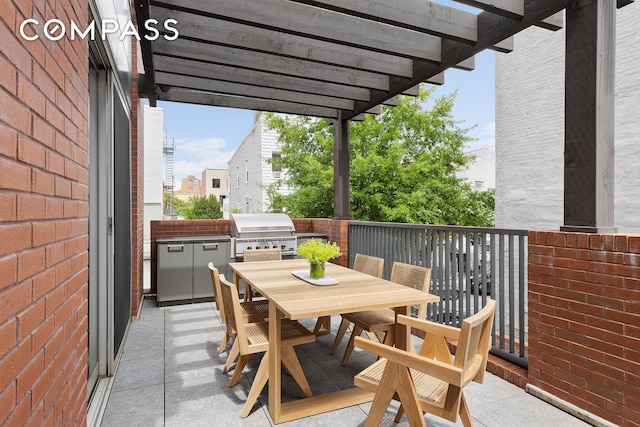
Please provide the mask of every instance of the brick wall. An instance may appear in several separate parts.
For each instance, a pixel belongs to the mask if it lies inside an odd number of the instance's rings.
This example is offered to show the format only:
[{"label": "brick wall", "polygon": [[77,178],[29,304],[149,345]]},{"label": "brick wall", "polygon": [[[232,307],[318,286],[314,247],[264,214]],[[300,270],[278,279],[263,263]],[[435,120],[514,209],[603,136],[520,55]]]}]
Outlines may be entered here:
[{"label": "brick wall", "polygon": [[87,372],[88,184],[88,46],[84,41],[24,41],[19,35],[19,25],[26,17],[56,17],[77,22],[88,22],[88,3],[53,0],[46,2],[22,2],[7,0],[0,7],[0,182],[0,426],[47,425],[85,425],[87,405]]},{"label": "brick wall", "polygon": [[593,234],[532,231],[529,235],[529,378],[530,383],[581,408],[621,426],[640,426],[640,235],[606,234]]},{"label": "brick wall", "polygon": [[[131,219],[132,241],[131,284],[131,313],[133,317],[137,317],[142,305],[143,291],[143,260],[144,238],[144,105],[143,100],[139,98],[137,89],[138,71],[138,63],[142,69],[141,59],[138,54],[138,44],[136,39],[132,37],[132,65],[133,71],[131,93],[132,110],[131,115],[131,202],[132,206]],[[135,8],[132,8],[132,19],[135,23]]]},{"label": "brick wall", "polygon": [[350,220],[319,219],[312,219],[312,232],[316,233],[325,234],[328,236],[328,240],[336,242],[340,246],[342,255],[338,258],[331,261],[332,262],[344,266],[348,266],[348,241],[349,235],[348,233]]}]

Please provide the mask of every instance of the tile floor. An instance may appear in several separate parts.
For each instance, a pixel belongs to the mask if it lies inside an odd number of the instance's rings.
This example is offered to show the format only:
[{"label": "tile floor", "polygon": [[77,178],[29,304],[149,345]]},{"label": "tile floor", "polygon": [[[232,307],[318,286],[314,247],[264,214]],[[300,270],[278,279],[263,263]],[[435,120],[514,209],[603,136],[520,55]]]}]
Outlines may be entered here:
[{"label": "tile floor", "polygon": [[[224,333],[214,303],[203,303],[157,308],[154,298],[145,298],[140,319],[132,322],[102,422],[102,427],[168,426],[274,426],[266,407],[267,387],[249,417],[241,419],[240,414],[259,359],[254,355],[237,386],[228,388],[229,375],[221,373],[227,354],[218,355],[216,350]],[[507,426],[549,426],[578,427],[587,424],[493,375],[488,375],[483,385],[473,383],[467,387],[466,395],[476,426],[498,427]],[[318,394],[331,390],[353,386],[353,375],[373,362],[373,356],[363,351],[356,350],[345,368],[339,365],[345,344],[344,341],[335,356],[328,355],[334,335],[319,335],[316,343],[296,347],[301,362],[313,391]],[[284,426],[363,426],[370,404],[365,404],[282,424]],[[301,397],[302,393],[286,374],[283,378],[283,392],[289,400]],[[391,407],[380,425],[406,427],[406,418],[399,424],[393,423],[394,411]],[[451,426],[456,425],[427,415],[428,426]],[[337,330],[340,317],[333,317],[333,331]]]}]

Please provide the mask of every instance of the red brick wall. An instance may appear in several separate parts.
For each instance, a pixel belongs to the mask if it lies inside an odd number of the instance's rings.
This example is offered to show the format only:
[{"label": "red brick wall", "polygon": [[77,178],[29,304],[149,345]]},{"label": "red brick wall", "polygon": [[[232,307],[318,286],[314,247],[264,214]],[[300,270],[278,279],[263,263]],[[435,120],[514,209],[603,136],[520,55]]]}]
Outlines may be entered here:
[{"label": "red brick wall", "polygon": [[564,232],[529,232],[529,379],[530,383],[581,408],[621,426],[640,426],[640,235],[564,233]]},{"label": "red brick wall", "polygon": [[[137,89],[138,71],[138,44],[135,38],[131,36],[132,44],[133,78],[131,90],[132,111],[131,116],[131,178],[132,182],[131,195],[132,210],[131,215],[132,244],[131,297],[131,315],[137,317],[142,304],[143,292],[143,253],[144,231],[144,107],[143,100],[139,98]],[[135,21],[135,8],[132,8],[132,20]]]},{"label": "red brick wall", "polygon": [[88,3],[57,0],[45,2],[30,2],[7,0],[0,9],[0,426],[45,425],[85,425],[87,405],[87,362],[88,194],[88,45],[82,41],[24,41],[19,35],[19,24],[28,17],[58,18],[88,23]]},{"label": "red brick wall", "polygon": [[317,219],[312,219],[312,232],[316,233],[325,234],[328,236],[328,240],[335,242],[340,246],[342,255],[339,258],[332,260],[333,263],[348,267],[348,241],[349,235],[348,233],[350,220]]}]

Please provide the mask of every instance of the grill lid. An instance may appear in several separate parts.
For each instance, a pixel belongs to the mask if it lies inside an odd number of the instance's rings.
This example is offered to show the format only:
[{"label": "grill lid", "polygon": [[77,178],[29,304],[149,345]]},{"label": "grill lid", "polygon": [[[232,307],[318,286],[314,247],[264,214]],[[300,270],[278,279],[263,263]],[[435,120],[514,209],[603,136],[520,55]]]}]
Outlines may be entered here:
[{"label": "grill lid", "polygon": [[271,214],[231,214],[230,218],[231,236],[239,238],[263,237],[284,236],[293,236],[295,232],[295,228],[291,219],[285,213],[275,213]]}]

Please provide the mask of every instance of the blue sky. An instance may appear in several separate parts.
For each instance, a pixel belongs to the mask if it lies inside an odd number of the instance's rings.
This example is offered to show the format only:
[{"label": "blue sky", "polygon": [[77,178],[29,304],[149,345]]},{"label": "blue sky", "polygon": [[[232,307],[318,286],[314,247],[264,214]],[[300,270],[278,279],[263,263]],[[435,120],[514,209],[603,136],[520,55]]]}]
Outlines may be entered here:
[{"label": "blue sky", "polygon": [[[164,109],[166,137],[175,139],[176,149],[174,157],[174,174],[176,185],[179,186],[183,178],[191,174],[199,178],[204,168],[227,168],[227,163],[237,148],[253,127],[253,111],[166,102],[158,102],[158,106]],[[484,51],[476,56],[474,71],[448,70],[445,74],[445,84],[436,88],[436,95],[440,96],[458,90],[453,112],[455,118],[464,122],[462,127],[477,126],[469,134],[478,140],[470,145],[471,149],[493,142],[495,133],[494,52]]]}]

